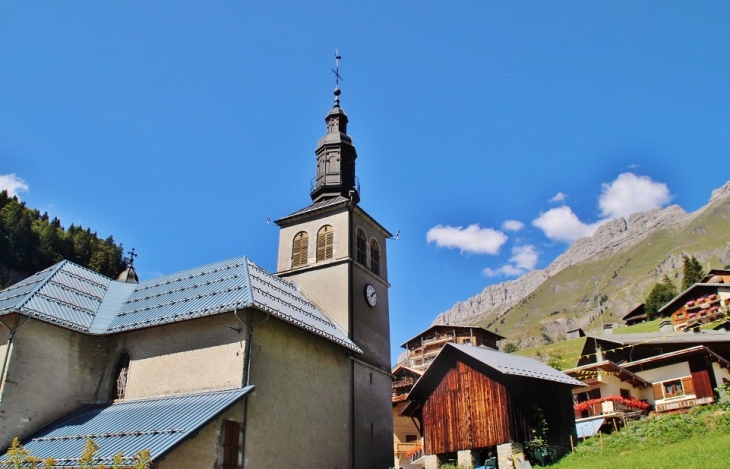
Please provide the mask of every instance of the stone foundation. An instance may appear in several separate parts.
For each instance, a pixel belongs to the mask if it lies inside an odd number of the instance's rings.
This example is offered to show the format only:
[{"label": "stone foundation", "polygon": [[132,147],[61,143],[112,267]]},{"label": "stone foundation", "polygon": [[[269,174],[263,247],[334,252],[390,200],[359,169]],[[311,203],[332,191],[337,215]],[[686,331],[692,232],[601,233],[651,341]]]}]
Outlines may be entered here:
[{"label": "stone foundation", "polygon": [[457,460],[459,468],[470,469],[474,468],[474,463],[475,455],[473,451],[469,450],[462,450],[457,452]]},{"label": "stone foundation", "polygon": [[438,469],[439,465],[440,465],[438,457],[435,455],[428,455],[424,456],[424,469]]}]

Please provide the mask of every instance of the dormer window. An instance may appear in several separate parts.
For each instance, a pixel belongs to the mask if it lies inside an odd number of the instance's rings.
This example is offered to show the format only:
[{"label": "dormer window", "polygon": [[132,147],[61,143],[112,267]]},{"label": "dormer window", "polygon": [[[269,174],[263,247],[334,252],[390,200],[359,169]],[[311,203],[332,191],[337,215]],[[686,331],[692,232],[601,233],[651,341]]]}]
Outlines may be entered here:
[{"label": "dormer window", "polygon": [[324,225],[319,231],[317,235],[317,244],[316,261],[318,262],[333,258],[333,228],[329,225]]},{"label": "dormer window", "polygon": [[308,256],[308,234],[303,231],[296,234],[293,241],[292,252],[292,268],[300,267],[307,264]]},{"label": "dormer window", "polygon": [[370,270],[377,275],[380,275],[380,253],[379,246],[376,240],[373,239],[370,244]]}]

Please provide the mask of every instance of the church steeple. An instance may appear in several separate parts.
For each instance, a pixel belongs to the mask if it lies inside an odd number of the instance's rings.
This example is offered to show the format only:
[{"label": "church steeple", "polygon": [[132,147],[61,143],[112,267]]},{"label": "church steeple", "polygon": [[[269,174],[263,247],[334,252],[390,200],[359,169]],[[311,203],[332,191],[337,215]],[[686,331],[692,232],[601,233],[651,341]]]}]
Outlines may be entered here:
[{"label": "church steeple", "polygon": [[355,173],[355,160],[357,156],[356,151],[351,139],[347,134],[347,127],[348,119],[344,111],[340,106],[340,97],[341,92],[338,85],[341,78],[339,74],[339,62],[340,56],[336,53],[337,68],[333,71],[336,77],[336,86],[334,90],[334,106],[325,118],[327,133],[319,141],[315,151],[317,163],[316,175],[312,182],[311,199],[316,202],[342,196],[350,199],[355,203],[359,202],[359,186]]}]

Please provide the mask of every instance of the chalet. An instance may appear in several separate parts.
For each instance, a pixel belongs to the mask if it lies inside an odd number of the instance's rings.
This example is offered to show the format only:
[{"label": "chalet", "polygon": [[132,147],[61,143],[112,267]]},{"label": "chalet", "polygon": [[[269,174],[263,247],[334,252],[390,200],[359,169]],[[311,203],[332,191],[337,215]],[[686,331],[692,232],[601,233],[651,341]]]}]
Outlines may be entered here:
[{"label": "chalet", "polygon": [[339,104],[339,89],[335,89],[335,103],[325,119],[327,130],[316,149],[316,175],[310,189],[311,204],[276,221],[280,229],[276,273],[268,272],[245,255],[141,281],[132,268],[114,280],[65,260],[0,292],[0,444],[6,447],[15,436],[38,458],[55,457],[58,467],[77,467],[83,445],[91,436],[100,447],[94,463],[110,465],[111,457],[123,450],[125,469],[132,466],[131,458],[137,450],[149,449],[155,469],[314,467],[380,469],[391,467],[392,424],[388,289],[386,240],[392,235],[359,206],[359,187],[355,174],[355,149],[346,131],[348,119]]},{"label": "chalet", "polygon": [[652,410],[656,412],[674,411],[702,404],[714,402],[713,390],[719,385],[730,380],[730,362],[726,357],[730,352],[730,336],[726,333],[702,332],[665,335],[661,333],[614,335],[610,337],[588,337],[578,366],[564,372],[583,382],[587,387],[574,387],[575,416],[579,429],[589,424],[596,431],[603,425],[614,426]]},{"label": "chalet", "polygon": [[582,382],[533,359],[500,352],[490,348],[451,344],[446,345],[423,375],[413,387],[401,414],[415,419],[423,436],[426,468],[435,468],[441,463],[453,460],[466,467],[479,465],[492,454],[499,456],[499,467],[510,467],[514,444],[532,440],[532,430],[537,430],[540,412],[547,423],[547,438],[550,445],[569,449],[571,437],[576,437],[571,389],[575,386],[585,386]]},{"label": "chalet", "polygon": [[422,466],[420,462],[423,456],[421,439],[416,426],[411,418],[400,414],[407,401],[408,394],[414,385],[423,374],[423,371],[406,367],[402,365],[398,365],[392,370],[393,376],[392,394],[393,414],[394,450],[394,467],[408,469]]},{"label": "chalet", "polygon": [[406,349],[404,357],[397,363],[416,369],[425,370],[431,363],[446,344],[451,343],[464,345],[483,346],[498,349],[497,344],[503,337],[484,328],[480,327],[449,325],[434,325],[400,345]]},{"label": "chalet", "polygon": [[675,331],[682,331],[695,328],[704,324],[716,323],[721,321],[727,316],[730,303],[730,284],[715,282],[711,283],[697,283],[688,288],[662,307],[657,313],[662,316],[670,317]]},{"label": "chalet", "polygon": [[636,306],[628,313],[622,318],[626,326],[629,326],[645,322],[647,321],[648,317],[645,310],[645,303],[641,303]]}]

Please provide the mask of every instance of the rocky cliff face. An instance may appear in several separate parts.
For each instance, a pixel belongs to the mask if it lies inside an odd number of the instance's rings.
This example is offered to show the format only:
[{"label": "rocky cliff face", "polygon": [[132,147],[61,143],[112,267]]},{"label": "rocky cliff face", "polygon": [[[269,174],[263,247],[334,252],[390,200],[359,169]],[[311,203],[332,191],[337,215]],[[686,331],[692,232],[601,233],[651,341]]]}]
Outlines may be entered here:
[{"label": "rocky cliff face", "polygon": [[[478,321],[501,316],[525,299],[549,279],[569,267],[611,257],[638,245],[657,230],[667,230],[675,233],[688,227],[693,221],[712,208],[725,207],[721,212],[730,212],[730,181],[722,187],[713,191],[708,205],[690,214],[676,205],[633,214],[626,219],[622,218],[613,219],[600,226],[593,236],[579,239],[573,243],[567,251],[558,257],[544,270],[534,270],[517,279],[488,286],[479,294],[464,301],[456,303],[451,309],[438,315],[432,324],[473,324]],[[545,334],[551,337],[570,329],[587,326],[594,318],[588,315],[584,318],[562,318],[544,321]],[[667,257],[656,260],[657,269],[646,274],[657,274],[681,269],[682,254],[665,253]],[[694,253],[698,259],[709,259],[713,256],[722,256],[723,251],[729,250],[729,246],[717,246],[704,253]],[[629,296],[621,299],[617,306],[626,309],[641,301]],[[644,284],[651,280],[635,279]],[[692,229],[703,230],[703,225]]]}]

